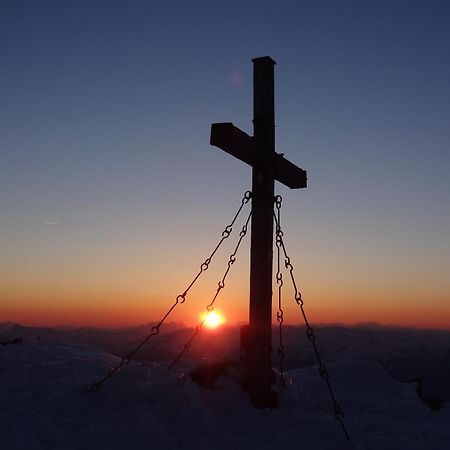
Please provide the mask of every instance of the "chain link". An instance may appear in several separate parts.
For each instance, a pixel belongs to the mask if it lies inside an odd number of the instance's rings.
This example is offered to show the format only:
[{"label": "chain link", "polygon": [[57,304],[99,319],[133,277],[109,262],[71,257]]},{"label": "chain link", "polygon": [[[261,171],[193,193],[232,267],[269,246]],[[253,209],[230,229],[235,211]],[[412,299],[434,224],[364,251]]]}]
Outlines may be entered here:
[{"label": "chain link", "polygon": [[278,349],[280,378],[282,386],[285,386],[284,369],[284,356],[283,333],[284,312],[282,306],[282,298],[283,276],[281,269],[281,249],[283,233],[281,229],[280,213],[282,198],[278,195],[274,197],[275,206],[277,211],[277,218],[275,230],[276,237],[277,259],[277,263],[276,282],[278,286],[278,309],[276,317],[277,317],[279,336],[279,345]]},{"label": "chain link", "polygon": [[246,191],[241,201],[241,203],[230,224],[226,226],[221,235],[221,239],[207,259],[201,264],[199,272],[197,274],[182,294],[179,294],[172,305],[156,326],[152,327],[150,332],[140,344],[130,353],[126,356],[122,357],[119,363],[106,374],[102,379],[97,382],[93,383],[89,389],[89,392],[97,392],[105,381],[121,369],[125,365],[129,364],[137,352],[154,336],[158,335],[160,332],[160,328],[178,304],[182,304],[186,301],[186,297],[189,291],[201,275],[201,274],[207,270],[214,256],[224,241],[226,239],[230,236],[233,227],[245,204],[249,202],[252,196],[250,191]]},{"label": "chain link", "polygon": [[[242,228],[239,234],[239,239],[233,252],[230,256],[227,265],[227,267],[222,278],[218,283],[218,286],[215,294],[211,302],[206,306],[207,314],[211,313],[214,309],[214,304],[220,292],[225,286],[225,281],[230,271],[231,267],[236,260],[236,256],[240,246],[243,239],[247,233],[248,229],[248,225],[251,217],[251,210],[247,218],[245,223]],[[204,324],[206,317],[201,320],[200,324],[195,327],[194,332],[190,338],[183,347],[176,357],[175,357],[167,368],[167,370],[171,370],[180,360],[184,355],[191,347],[192,343],[198,335],[203,329]]]},{"label": "chain link", "polygon": [[[319,366],[318,370],[320,375],[325,382],[327,386],[330,397],[332,401],[334,416],[340,425],[347,440],[353,448],[353,445],[349,434],[344,422],[344,413],[335,396],[330,379],[330,375],[327,368],[323,362],[316,343],[316,338],[314,330],[308,320],[304,306],[304,302],[302,295],[297,286],[294,275],[294,268],[290,258],[287,253],[283,238],[283,233],[281,229],[280,216],[280,212],[282,200],[281,196],[275,196],[275,206],[277,210],[277,214],[274,210],[274,216],[276,228],[277,248],[282,249],[285,260],[285,267],[289,272],[294,290],[294,297],[296,302],[300,309],[306,328],[306,335],[312,346]],[[278,272],[277,274],[277,282],[278,280]]]},{"label": "chain link", "polygon": [[221,234],[221,238],[209,257],[201,264],[199,272],[197,274],[184,292],[180,296],[183,300],[179,303],[184,303],[186,296],[188,292],[198,279],[204,271],[208,269],[212,259],[222,244],[230,235],[232,231],[233,227],[245,204],[249,202],[252,196],[251,191],[246,191],[241,201],[241,204],[233,218],[230,224],[225,227]]}]

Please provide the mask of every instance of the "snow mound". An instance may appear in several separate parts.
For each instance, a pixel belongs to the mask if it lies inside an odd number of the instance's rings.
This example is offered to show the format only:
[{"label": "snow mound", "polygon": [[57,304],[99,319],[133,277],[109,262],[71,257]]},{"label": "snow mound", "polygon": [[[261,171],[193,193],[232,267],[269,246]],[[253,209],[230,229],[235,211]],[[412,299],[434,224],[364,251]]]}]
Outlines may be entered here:
[{"label": "snow mound", "polygon": [[[298,448],[305,450],[337,450],[350,448],[332,414],[330,401],[326,387],[315,368],[288,371],[286,389],[278,388],[279,408],[272,410],[258,410],[252,407],[241,387],[232,377],[219,377],[213,389],[204,389],[180,372],[167,372],[165,365],[148,362],[132,363],[105,383],[99,392],[89,393],[88,388],[118,362],[118,358],[89,346],[46,344],[23,344],[0,347],[0,441],[2,450],[17,450],[162,449],[256,449],[260,450]],[[332,364],[329,368],[338,399],[345,412],[346,425],[357,449],[410,450],[438,450],[450,448],[450,413],[448,407],[434,413],[417,398],[415,384],[395,382],[376,362],[352,361]]]}]

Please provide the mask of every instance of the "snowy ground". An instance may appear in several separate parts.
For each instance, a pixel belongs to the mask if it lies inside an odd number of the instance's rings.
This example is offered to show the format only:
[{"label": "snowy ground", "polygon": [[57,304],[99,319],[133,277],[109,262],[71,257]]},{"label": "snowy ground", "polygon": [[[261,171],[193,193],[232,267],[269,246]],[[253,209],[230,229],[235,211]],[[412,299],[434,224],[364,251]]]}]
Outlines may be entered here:
[{"label": "snowy ground", "polygon": [[[250,405],[239,384],[231,377],[223,377],[218,380],[214,389],[204,389],[179,372],[167,374],[164,365],[145,362],[132,364],[110,379],[98,393],[87,393],[88,387],[119,360],[115,357],[92,347],[76,345],[36,344],[0,346],[0,449],[8,450],[78,449],[82,450],[199,449],[252,449],[263,450],[296,448],[304,450],[337,450],[350,448],[332,414],[328,394],[316,368],[293,370],[288,373],[291,382],[286,389],[279,388],[280,406],[275,410],[257,410]],[[414,384],[399,383],[388,376],[382,367],[375,362],[351,361],[335,363],[329,367],[338,397],[346,414],[345,419],[356,449],[409,450],[445,450],[450,448],[450,407],[433,412],[418,399]]]}]

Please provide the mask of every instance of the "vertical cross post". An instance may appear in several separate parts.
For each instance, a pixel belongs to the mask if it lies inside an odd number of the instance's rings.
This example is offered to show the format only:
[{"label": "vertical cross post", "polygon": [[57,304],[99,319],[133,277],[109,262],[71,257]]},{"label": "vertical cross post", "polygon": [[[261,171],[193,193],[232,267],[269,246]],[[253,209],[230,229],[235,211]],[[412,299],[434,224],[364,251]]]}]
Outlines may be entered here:
[{"label": "vertical cross post", "polygon": [[274,187],[274,167],[271,163],[275,155],[274,87],[274,68],[275,62],[269,57],[253,58],[254,70],[254,136],[260,157],[260,163],[254,165],[252,171],[252,212],[251,235],[250,276],[250,299],[247,360],[248,389],[251,401],[258,407],[272,406],[274,402],[271,387],[271,340],[272,318],[272,271],[273,249],[273,209]]},{"label": "vertical cross post", "polygon": [[274,61],[267,56],[253,59],[254,67],[254,137],[249,136],[229,122],[212,124],[210,143],[246,163],[252,167],[252,205],[250,275],[250,296],[249,325],[241,330],[241,347],[244,351],[244,358],[247,378],[246,383],[250,399],[256,407],[275,407],[276,399],[271,387],[272,370],[271,363],[272,303],[273,226],[274,186],[275,180],[292,189],[305,188],[307,184],[307,172],[288,161],[282,154],[275,153],[274,87]]}]

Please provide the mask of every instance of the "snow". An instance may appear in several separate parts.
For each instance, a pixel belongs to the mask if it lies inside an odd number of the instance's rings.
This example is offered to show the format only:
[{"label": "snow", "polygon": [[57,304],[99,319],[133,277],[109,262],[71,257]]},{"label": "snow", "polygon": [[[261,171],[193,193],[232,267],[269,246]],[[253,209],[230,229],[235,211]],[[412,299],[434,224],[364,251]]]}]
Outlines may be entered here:
[{"label": "snow", "polygon": [[[279,408],[260,410],[254,408],[233,376],[223,376],[216,381],[214,389],[205,389],[185,375],[193,363],[184,363],[184,371],[167,372],[164,363],[144,362],[132,363],[107,381],[99,392],[91,393],[87,389],[119,361],[117,357],[87,345],[25,343],[20,345],[0,346],[0,446],[2,450],[147,449],[239,449],[260,450],[298,448],[305,450],[337,450],[350,448],[333,416],[327,390],[315,367],[289,370],[286,390],[278,386]],[[346,424],[356,449],[411,450],[419,449],[442,450],[450,448],[450,410],[446,404],[443,409],[433,412],[417,398],[415,383],[401,383],[391,378],[380,365],[373,361],[338,361],[329,366],[333,384],[345,415]]]}]

